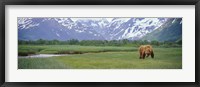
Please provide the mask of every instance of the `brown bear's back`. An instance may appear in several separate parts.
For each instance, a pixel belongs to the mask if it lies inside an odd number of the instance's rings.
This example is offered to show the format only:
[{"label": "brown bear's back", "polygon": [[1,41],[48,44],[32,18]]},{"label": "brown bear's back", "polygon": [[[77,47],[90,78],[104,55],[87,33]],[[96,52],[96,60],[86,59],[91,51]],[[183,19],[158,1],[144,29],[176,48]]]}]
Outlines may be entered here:
[{"label": "brown bear's back", "polygon": [[142,45],[139,47],[139,51],[144,51],[142,50],[150,49],[152,52],[152,46],[150,45]]}]

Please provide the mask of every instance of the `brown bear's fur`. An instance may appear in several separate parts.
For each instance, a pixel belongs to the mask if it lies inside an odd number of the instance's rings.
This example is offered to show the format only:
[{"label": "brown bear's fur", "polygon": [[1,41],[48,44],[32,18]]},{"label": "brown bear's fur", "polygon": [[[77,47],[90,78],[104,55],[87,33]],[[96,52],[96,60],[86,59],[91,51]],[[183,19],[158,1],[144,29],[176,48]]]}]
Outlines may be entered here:
[{"label": "brown bear's fur", "polygon": [[147,58],[150,54],[152,58],[154,58],[154,54],[153,49],[151,45],[142,45],[139,47],[140,59],[145,59],[145,55]]}]

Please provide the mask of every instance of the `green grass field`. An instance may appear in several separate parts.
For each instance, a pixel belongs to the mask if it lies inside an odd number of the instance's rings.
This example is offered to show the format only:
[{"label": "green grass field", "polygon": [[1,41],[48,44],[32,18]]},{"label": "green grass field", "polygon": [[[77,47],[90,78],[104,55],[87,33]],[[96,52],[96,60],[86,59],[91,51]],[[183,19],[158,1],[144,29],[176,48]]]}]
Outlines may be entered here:
[{"label": "green grass field", "polygon": [[39,54],[61,54],[66,53],[70,55],[65,56],[61,56],[45,58],[18,58],[18,68],[21,69],[181,69],[182,67],[182,49],[180,48],[154,48],[154,51],[155,55],[154,59],[150,58],[150,57],[143,60],[144,59],[139,59],[139,54],[137,49],[139,48],[135,47],[117,47],[107,46],[103,47],[97,46],[86,46],[66,45],[39,45],[41,46],[33,45],[19,45],[18,51],[19,51],[18,55]]},{"label": "green grass field", "polygon": [[110,52],[125,51],[136,51],[139,49],[132,47],[120,47],[106,46],[102,47],[104,46],[86,46],[70,45],[19,45],[18,50],[18,54],[22,56],[24,55],[33,54],[62,54],[64,53],[69,54],[73,54],[90,53],[106,52]]}]

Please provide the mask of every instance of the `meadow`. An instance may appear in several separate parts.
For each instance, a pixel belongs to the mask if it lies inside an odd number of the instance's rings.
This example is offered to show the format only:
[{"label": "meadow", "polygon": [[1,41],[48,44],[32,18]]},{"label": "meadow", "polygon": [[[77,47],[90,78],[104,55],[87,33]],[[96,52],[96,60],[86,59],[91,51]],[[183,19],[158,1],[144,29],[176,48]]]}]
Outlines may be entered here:
[{"label": "meadow", "polygon": [[70,54],[66,56],[60,56],[45,58],[18,58],[18,69],[181,69],[182,67],[182,48],[160,48],[158,47],[154,48],[155,57],[152,59],[151,57],[143,59],[139,59],[139,56],[138,47],[127,47],[105,46],[89,46],[69,45],[19,45],[18,50],[18,55],[20,56],[24,56],[36,54]]}]

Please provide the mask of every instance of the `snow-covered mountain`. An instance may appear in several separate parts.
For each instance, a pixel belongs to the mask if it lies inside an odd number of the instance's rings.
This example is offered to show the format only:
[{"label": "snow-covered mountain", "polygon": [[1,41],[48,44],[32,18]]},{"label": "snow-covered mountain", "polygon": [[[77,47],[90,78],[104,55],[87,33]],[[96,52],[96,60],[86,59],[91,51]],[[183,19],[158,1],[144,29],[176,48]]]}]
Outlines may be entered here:
[{"label": "snow-covered mountain", "polygon": [[148,33],[150,33],[155,30],[167,21],[167,19],[163,18],[116,18],[118,19],[113,19],[108,26],[108,32],[105,34],[109,35],[109,37],[105,39],[113,40],[111,39],[118,39],[116,40],[123,39],[129,39],[134,40],[139,39],[146,35]]},{"label": "snow-covered mountain", "polygon": [[168,21],[174,19],[172,18],[18,18],[18,36],[19,40],[36,40],[40,39],[51,40],[57,39],[58,40],[67,40],[71,39],[86,40],[118,40],[123,39],[136,40],[140,39],[146,35],[147,34],[152,32],[156,30],[163,25]]},{"label": "snow-covered mountain", "polygon": [[149,40],[153,41],[151,40],[164,41],[170,41],[174,42],[175,41],[182,40],[182,19],[178,18],[174,18],[176,19],[170,19],[165,23],[161,26],[152,32],[145,35],[142,39],[145,40]]}]

